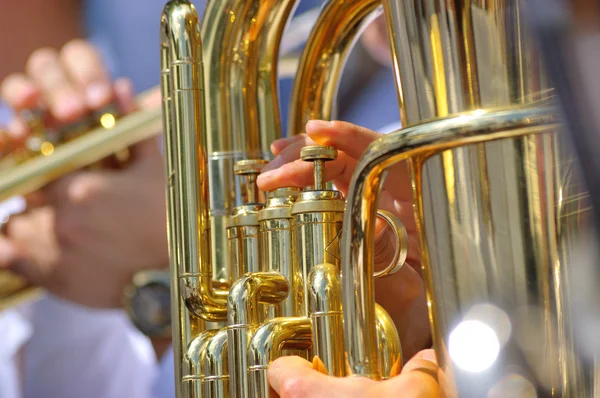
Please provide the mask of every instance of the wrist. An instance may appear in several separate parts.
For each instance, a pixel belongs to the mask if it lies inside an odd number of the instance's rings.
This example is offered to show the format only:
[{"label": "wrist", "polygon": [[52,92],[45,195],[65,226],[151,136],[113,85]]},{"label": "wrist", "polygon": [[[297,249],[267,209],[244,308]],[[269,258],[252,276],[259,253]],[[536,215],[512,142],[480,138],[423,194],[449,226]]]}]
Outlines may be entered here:
[{"label": "wrist", "polygon": [[163,357],[167,352],[172,343],[172,338],[156,337],[150,339],[158,362],[161,362]]},{"label": "wrist", "polygon": [[165,344],[167,348],[171,340],[171,322],[170,289],[169,272],[166,270],[157,271],[154,270],[150,271],[142,271],[137,273],[133,276],[132,283],[125,288],[124,293],[124,307],[130,319],[137,328],[145,335],[151,339],[158,357],[162,356]]}]

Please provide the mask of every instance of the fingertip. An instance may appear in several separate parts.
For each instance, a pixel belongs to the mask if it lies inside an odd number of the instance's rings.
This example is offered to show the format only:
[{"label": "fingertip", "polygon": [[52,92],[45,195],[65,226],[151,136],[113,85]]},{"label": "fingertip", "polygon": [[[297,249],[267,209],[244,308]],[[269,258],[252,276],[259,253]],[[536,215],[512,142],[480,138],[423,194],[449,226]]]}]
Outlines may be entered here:
[{"label": "fingertip", "polygon": [[[134,99],[135,94],[133,84],[130,79],[122,77],[115,80],[114,85],[113,85],[117,102],[119,107],[125,114],[133,112],[136,109],[135,98]],[[145,103],[140,105],[145,106]]]},{"label": "fingertip", "polygon": [[0,89],[2,98],[13,109],[18,110],[36,107],[40,98],[41,93],[37,86],[22,74],[15,74],[9,76],[3,81]]},{"label": "fingertip", "polygon": [[271,169],[273,170],[264,171],[258,176],[256,182],[259,189],[264,192],[269,192],[274,189],[274,183],[278,177],[278,169]]},{"label": "fingertip", "polygon": [[270,148],[271,152],[274,156],[278,156],[283,149],[289,145],[290,144],[284,140],[286,139],[279,139],[271,143]]},{"label": "fingertip", "polygon": [[313,119],[308,121],[306,125],[307,129],[315,129],[332,127],[334,123],[333,121],[324,120],[320,119]]},{"label": "fingertip", "polygon": [[18,118],[13,118],[8,124],[6,132],[8,137],[7,138],[11,141],[8,145],[15,144],[22,144],[25,140],[28,134],[29,130],[27,125],[22,119]]},{"label": "fingertip", "polygon": [[19,109],[32,108],[36,107],[40,99],[40,91],[32,84],[24,84],[21,88],[19,94],[15,96],[15,100],[13,106],[15,109]]},{"label": "fingertip", "polygon": [[302,134],[298,134],[300,135],[295,135],[283,138],[278,139],[272,142],[270,149],[274,156],[278,156],[280,152],[294,143],[304,139],[306,135]]},{"label": "fingertip", "polygon": [[85,115],[86,111],[85,103],[79,95],[69,94],[56,101],[51,107],[51,111],[54,117],[59,121],[63,123],[70,123],[76,121]]},{"label": "fingertip", "polygon": [[113,92],[111,86],[106,82],[102,81],[98,81],[92,83],[87,86],[86,91],[86,98],[87,104],[90,109],[98,109],[103,107],[107,105],[111,102],[113,96]]},{"label": "fingertip", "polygon": [[305,128],[308,135],[313,134],[322,130],[331,128],[334,124],[335,123],[331,121],[319,120],[309,120],[306,125]]},{"label": "fingertip", "polygon": [[281,393],[283,383],[289,383],[291,374],[301,379],[300,375],[304,370],[313,371],[311,363],[297,356],[286,356],[278,358],[270,364],[267,373],[268,380],[270,385],[277,393]]},{"label": "fingertip", "polygon": [[432,362],[433,363],[437,365],[437,358],[436,353],[434,349],[427,349],[421,351],[417,354],[415,355],[415,359],[421,359]]},{"label": "fingertip", "polygon": [[16,261],[18,257],[18,253],[16,248],[14,244],[13,244],[8,240],[4,238],[0,238],[0,269],[7,268]]},{"label": "fingertip", "polygon": [[419,372],[424,373],[432,377],[436,380],[438,379],[438,371],[439,369],[437,365],[434,361],[428,359],[422,358],[413,357],[409,362],[405,364],[401,372],[403,374],[415,372]]}]

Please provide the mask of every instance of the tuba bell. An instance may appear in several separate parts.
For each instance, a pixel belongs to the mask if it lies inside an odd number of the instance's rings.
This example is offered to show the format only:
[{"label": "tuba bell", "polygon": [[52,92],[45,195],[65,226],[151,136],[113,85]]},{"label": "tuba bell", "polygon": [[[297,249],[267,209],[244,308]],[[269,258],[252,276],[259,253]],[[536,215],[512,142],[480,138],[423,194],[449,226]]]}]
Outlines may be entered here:
[{"label": "tuba bell", "polygon": [[[288,134],[300,134],[309,118],[334,118],[334,99],[346,56],[364,26],[384,12],[389,32],[403,129],[378,139],[368,148],[356,168],[347,198],[324,180],[323,171],[338,152],[333,147],[313,146],[302,149],[301,160],[314,163],[314,185],[301,190],[291,187],[261,194],[254,183],[269,157],[268,144],[283,134],[278,112],[276,71],[278,43],[296,1],[210,0],[202,22],[189,0],[170,0],[164,8],[161,23],[162,95],[167,182],[169,247],[177,397],[269,397],[266,372],[271,361],[283,355],[300,355],[332,376],[361,376],[379,380],[395,376],[404,360],[398,332],[388,313],[375,302],[374,281],[404,267],[408,240],[403,226],[393,215],[377,210],[379,190],[393,176],[385,173],[392,165],[405,161],[411,175],[432,334],[440,368],[438,378],[454,397],[597,396],[595,359],[578,346],[572,320],[574,249],[589,210],[571,149],[561,133],[561,121],[552,99],[553,92],[529,36],[521,1],[331,0],[325,5],[302,54],[293,93]],[[383,218],[396,234],[396,257],[383,272],[375,273],[373,245],[376,217]]]},{"label": "tuba bell", "polygon": [[376,379],[380,375],[373,323],[373,285],[353,283],[372,271],[369,244],[373,236],[373,217],[381,184],[385,183],[385,170],[397,162],[406,161],[411,173],[433,339],[440,370],[439,379],[447,384],[453,397],[598,396],[596,354],[582,346],[581,333],[574,322],[578,297],[574,280],[582,266],[575,255],[576,242],[586,234],[590,208],[572,149],[563,135],[558,111],[552,101],[552,89],[528,31],[522,0],[495,2],[474,0],[465,2],[385,1],[404,130],[389,135],[372,144],[356,168],[347,199],[342,272],[346,347],[351,372]]}]

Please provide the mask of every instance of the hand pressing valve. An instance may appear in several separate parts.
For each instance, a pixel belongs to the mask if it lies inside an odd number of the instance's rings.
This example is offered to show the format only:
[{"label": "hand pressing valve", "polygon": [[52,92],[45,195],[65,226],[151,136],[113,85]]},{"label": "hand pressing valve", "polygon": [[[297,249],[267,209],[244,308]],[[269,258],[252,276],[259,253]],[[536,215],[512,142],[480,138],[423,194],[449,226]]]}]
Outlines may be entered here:
[{"label": "hand pressing valve", "polygon": [[[75,172],[56,181],[31,197],[28,213],[11,217],[0,239],[0,268],[9,268],[24,276],[31,283],[45,288],[56,295],[80,304],[96,307],[120,307],[123,289],[136,271],[168,267],[164,181],[164,166],[157,140],[152,139],[132,147],[133,161],[124,169],[98,169]],[[14,109],[17,116],[8,126],[8,134],[13,146],[23,142],[31,132],[27,124],[19,116],[21,111],[44,109],[48,115],[45,121],[47,126],[60,129],[113,102],[117,104],[121,114],[131,113],[139,107],[160,107],[160,96],[156,95],[144,104],[135,104],[131,83],[126,78],[112,81],[98,51],[90,44],[81,40],[76,40],[65,45],[60,51],[46,48],[35,51],[28,60],[25,73],[8,76],[0,85],[1,98]]]},{"label": "hand pressing valve", "polygon": [[[405,357],[410,358],[419,351],[427,347],[430,341],[430,333],[426,301],[423,281],[420,275],[420,261],[418,240],[412,205],[413,195],[407,165],[399,164],[390,169],[380,197],[379,208],[392,212],[401,219],[408,233],[408,253],[407,262],[411,266],[404,266],[395,274],[375,281],[377,302],[385,308],[394,320],[399,332]],[[283,187],[305,187],[313,184],[313,165],[300,159],[301,148],[310,145],[325,145],[334,147],[339,151],[337,159],[326,163],[324,180],[333,182],[338,190],[347,195],[352,175],[359,159],[370,144],[382,135],[362,127],[341,121],[328,122],[315,120],[307,123],[305,134],[278,140],[272,144],[271,149],[275,157],[263,170],[257,181],[260,190],[266,192]],[[375,246],[375,266],[381,268],[389,264],[395,251],[395,236],[385,222],[378,222]]]},{"label": "hand pressing valve", "polygon": [[384,381],[375,381],[360,377],[335,378],[314,370],[312,365],[304,359],[297,357],[282,357],[273,362],[268,371],[268,379],[272,388],[280,398],[346,398],[394,397],[411,398],[441,398],[446,397],[444,382],[438,378],[442,375],[436,363],[434,350],[424,350],[415,355],[403,368],[400,374]]}]

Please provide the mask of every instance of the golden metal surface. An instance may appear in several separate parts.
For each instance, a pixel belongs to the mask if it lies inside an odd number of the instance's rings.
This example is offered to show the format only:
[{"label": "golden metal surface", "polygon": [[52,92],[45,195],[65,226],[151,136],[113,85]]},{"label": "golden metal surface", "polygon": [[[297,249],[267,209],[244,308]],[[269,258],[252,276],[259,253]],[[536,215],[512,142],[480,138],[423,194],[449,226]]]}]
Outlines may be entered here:
[{"label": "golden metal surface", "polygon": [[281,317],[269,320],[258,328],[251,340],[248,349],[248,376],[250,397],[257,398],[262,397],[267,398],[271,396],[267,376],[268,367],[271,362],[285,354],[286,350],[292,348],[301,350],[310,348],[312,343],[311,338],[312,334],[310,320],[305,317]]},{"label": "golden metal surface", "polygon": [[[340,376],[346,373],[343,342],[335,332],[342,332],[341,293],[339,288],[340,240],[345,202],[340,192],[326,188],[324,177],[324,162],[338,157],[335,148],[317,146],[303,149],[302,158],[315,163],[314,189],[283,188],[267,193],[264,205],[255,185],[257,174],[262,170],[268,155],[269,144],[281,134],[273,67],[284,23],[295,6],[295,1],[209,1],[203,28],[190,2],[173,0],[163,10],[163,103],[168,191],[169,241],[173,287],[173,321],[178,339],[175,343],[177,396],[202,396],[267,397],[269,393],[266,374],[269,362],[282,355],[321,356],[331,373]],[[346,55],[357,33],[374,14],[375,2],[331,2],[311,34],[311,43],[323,39],[322,35],[332,21],[349,22],[350,30],[340,27],[333,39],[341,55]],[[377,328],[383,351],[382,368],[400,362],[399,341],[386,312],[379,310]],[[397,233],[398,245],[393,263],[378,276],[391,274],[401,267],[406,255],[406,232],[399,221],[390,215],[382,215]],[[335,88],[343,60],[338,57],[324,63]],[[227,232],[229,251],[223,254],[221,229],[224,225]],[[324,110],[334,102],[320,96],[314,106]]]},{"label": "golden metal surface", "polygon": [[292,135],[304,133],[306,123],[312,119],[331,120],[335,118],[335,100],[343,69],[350,51],[364,28],[382,13],[381,0],[331,0],[325,4],[305,46],[296,76],[291,97],[288,127],[288,135]]},{"label": "golden metal surface", "polygon": [[[439,364],[456,396],[542,396],[573,397],[598,395],[595,359],[578,350],[572,324],[570,274],[577,266],[567,247],[580,232],[586,216],[585,207],[580,205],[586,196],[577,182],[569,146],[561,139],[556,109],[538,100],[550,97],[551,91],[530,40],[519,0],[500,2],[447,2],[443,3],[384,1],[404,129],[374,142],[359,163],[351,182],[345,226],[343,261],[344,325],[349,364],[354,373],[376,379],[383,377],[375,321],[371,242],[380,186],[384,183],[383,172],[394,163],[408,160],[411,170],[432,331]],[[565,215],[563,203],[573,202],[575,211]],[[565,187],[565,175],[571,182]]]},{"label": "golden metal surface", "polygon": [[[273,67],[282,28],[296,2],[209,1],[210,25],[201,27],[192,5],[185,0],[173,0],[165,7],[163,25],[163,93],[169,198],[169,234],[173,287],[174,322],[178,324],[176,363],[186,351],[188,360],[177,363],[178,396],[193,396],[202,390],[206,396],[268,397],[266,370],[273,359],[295,351],[311,359],[315,353],[325,372],[337,376],[360,375],[380,380],[398,374],[402,364],[402,350],[397,331],[388,313],[374,302],[374,278],[390,275],[405,265],[408,237],[403,225],[391,214],[377,211],[377,201],[387,168],[400,161],[409,161],[434,341],[441,369],[460,396],[487,396],[516,374],[539,394],[566,397],[595,396],[595,376],[576,353],[570,318],[565,258],[579,223],[566,213],[583,210],[559,194],[580,194],[578,186],[563,186],[570,152],[556,135],[560,126],[554,108],[542,99],[551,96],[544,75],[527,39],[519,1],[384,2],[405,129],[383,137],[372,144],[357,165],[346,201],[339,192],[325,187],[324,161],[335,157],[335,151],[321,147],[304,149],[304,161],[315,161],[315,186],[301,191],[289,188],[267,193],[264,205],[254,184],[262,162],[251,159],[269,159],[268,145],[281,134]],[[309,118],[329,119],[339,78],[347,54],[362,27],[381,12],[380,1],[328,1],[303,53],[292,102],[290,134],[300,133]],[[490,370],[473,371],[458,357],[453,336],[459,326],[474,321],[485,324],[498,337],[498,352]],[[374,273],[374,221],[382,216],[397,234],[394,261],[380,273]],[[223,251],[221,227],[226,228],[233,243],[225,255]],[[508,320],[511,332],[501,336],[499,321]],[[465,347],[475,347],[479,356],[485,351],[473,337]],[[248,181],[236,180],[236,175],[249,173]]]},{"label": "golden metal surface", "polygon": [[313,162],[314,168],[314,190],[319,191],[325,189],[324,172],[324,162],[331,161],[337,159],[337,151],[335,148],[326,146],[308,146],[301,149],[301,159],[305,161]]},{"label": "golden metal surface", "polygon": [[232,397],[249,397],[248,372],[248,361],[246,353],[249,342],[256,329],[265,319],[264,307],[259,304],[277,304],[284,300],[289,292],[289,286],[287,281],[281,274],[274,272],[255,272],[246,274],[236,281],[230,291],[228,302],[228,323],[227,327],[229,347],[230,379],[230,392]]},{"label": "golden metal surface", "polygon": [[342,291],[339,276],[339,267],[331,264],[319,264],[310,271],[308,278],[309,293],[308,297],[310,316],[313,333],[312,337],[314,354],[321,360],[329,375],[340,377],[346,376],[346,363],[344,347],[342,307]]}]

